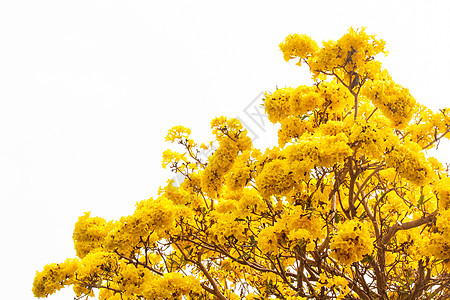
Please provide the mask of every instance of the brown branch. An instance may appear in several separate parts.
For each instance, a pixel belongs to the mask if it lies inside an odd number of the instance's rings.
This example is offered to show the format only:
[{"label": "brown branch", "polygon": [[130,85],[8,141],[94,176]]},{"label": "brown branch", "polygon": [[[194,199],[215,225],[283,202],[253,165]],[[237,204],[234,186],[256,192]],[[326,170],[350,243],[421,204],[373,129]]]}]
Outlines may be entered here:
[{"label": "brown branch", "polygon": [[[425,268],[422,258],[418,263],[418,273],[417,277],[415,281],[414,287],[409,298],[411,300],[417,299],[423,292],[427,282],[426,283],[427,279],[425,276]],[[427,263],[428,265],[429,258],[427,258]]]},{"label": "brown branch", "polygon": [[[383,295],[383,297],[386,293],[386,287],[387,281],[386,283],[385,266],[385,254],[384,249],[378,249],[378,260],[377,260],[373,257],[371,257],[370,263],[375,273],[376,279],[377,291],[379,295]],[[384,298],[379,298],[382,299],[386,299]]]},{"label": "brown branch", "polygon": [[209,287],[204,283],[200,283],[203,289],[212,294],[215,295],[215,291]]},{"label": "brown branch", "polygon": [[378,107],[376,107],[366,119],[366,123],[378,109]]},{"label": "brown branch", "polygon": [[[357,177],[358,174],[356,174],[353,172],[353,168],[352,163],[353,157],[350,157],[349,160],[349,171],[350,177],[348,201],[350,213],[352,218],[354,218],[357,214],[356,209],[354,205],[355,199],[354,194],[354,190],[355,184]],[[355,167],[357,167],[356,164]]]},{"label": "brown branch", "polygon": [[[371,220],[374,227],[375,232],[377,240],[381,236],[381,232],[376,216],[372,212],[369,207],[367,201],[366,201],[364,192],[362,189],[364,184],[366,183],[367,179],[364,181],[363,185],[360,185],[357,181],[358,191],[356,195],[357,195],[360,193],[362,193],[362,199],[360,200],[363,205],[364,209],[368,216]],[[374,171],[369,177],[369,179],[371,175],[375,173]]]},{"label": "brown branch", "polygon": [[352,92],[353,96],[354,94],[355,104],[355,111],[354,120],[356,121],[358,113],[358,96],[357,94]]},{"label": "brown branch", "polygon": [[365,291],[358,287],[357,283],[342,272],[326,263],[324,263],[324,267],[327,271],[331,273],[345,278],[349,284],[349,288],[359,295],[359,297],[364,300],[371,300],[371,298]]},{"label": "brown branch", "polygon": [[[335,182],[333,188],[328,197],[330,198],[328,199],[333,199],[333,198],[337,192],[339,198],[339,202],[342,210],[348,219],[350,219],[351,218],[347,211],[344,209],[342,203],[341,198],[339,192],[339,188],[346,176],[349,168],[346,166],[342,171],[342,173],[338,174],[335,175]],[[337,173],[336,170],[335,173]]]},{"label": "brown branch", "polygon": [[435,137],[435,140],[431,142],[427,145],[422,148],[422,150],[424,150],[428,148],[445,136],[446,134],[450,132],[450,127],[448,127],[446,131],[440,136],[439,137]]},{"label": "brown branch", "polygon": [[315,299],[318,299],[318,296],[313,286],[309,280],[303,272],[301,274],[302,279],[305,281],[308,286],[308,289],[309,287],[311,293],[314,295]]},{"label": "brown branch", "polygon": [[184,252],[180,246],[175,242],[174,243],[174,244],[182,254],[184,258],[187,262],[190,262],[198,266],[209,282],[213,288],[212,289],[208,287],[204,284],[201,284],[204,289],[217,297],[218,299],[223,300],[228,300],[221,292],[216,283],[203,264],[202,265],[201,258],[201,253],[200,251],[197,255],[197,260],[190,259]]},{"label": "brown branch", "polygon": [[[112,288],[108,285],[109,283],[105,286],[100,284],[92,284],[80,279],[76,278],[76,283],[82,286],[90,291],[95,288],[100,289],[104,289],[112,291],[115,293],[119,293],[122,294],[123,292],[123,291],[118,289]],[[89,293],[82,295],[79,297],[73,299],[79,300],[77,299],[81,299],[84,297],[88,297],[89,295]]]},{"label": "brown branch", "polygon": [[[258,271],[265,272],[270,272],[279,275],[281,274],[276,270],[273,270],[265,267],[255,262],[253,262],[243,259],[236,258],[234,257],[229,253],[216,245],[210,244],[204,241],[198,237],[194,235],[192,235],[192,237],[197,239],[202,242],[201,243],[190,240],[189,241],[203,248],[222,254],[229,258],[235,262],[244,265],[246,265]],[[286,275],[296,278],[296,275],[290,272],[286,272]]]},{"label": "brown branch", "polygon": [[[334,225],[335,221],[336,201],[336,193],[333,193],[332,198],[330,213],[329,222],[330,220],[331,225]],[[321,253],[327,248],[331,239],[330,235],[331,235],[328,221],[326,225],[327,227],[327,235],[324,241],[318,248],[318,252]]]},{"label": "brown branch", "polygon": [[197,261],[195,262],[191,260],[193,262],[199,267],[202,272],[206,277],[212,286],[214,291],[214,295],[218,297],[221,300],[228,300],[220,291],[217,285],[214,280],[211,276],[208,271],[201,262],[201,253],[198,253]]},{"label": "brown branch", "polygon": [[[291,284],[287,277],[286,278],[286,273],[279,258],[280,257],[276,257],[277,261],[278,264],[281,272],[278,273],[280,273],[283,280],[291,289],[296,290],[295,286]],[[274,264],[274,266],[276,270],[276,266]]]},{"label": "brown branch", "polygon": [[354,263],[355,275],[353,277],[356,282],[361,284],[364,290],[369,297],[370,298],[371,298],[370,293],[371,291],[365,279],[363,274],[360,272],[358,263],[356,263],[355,265]]},{"label": "brown branch", "polygon": [[357,183],[358,187],[358,189],[354,197],[356,199],[357,199],[359,195],[363,190],[363,189],[366,185],[372,176],[376,175],[379,171],[383,169],[383,166],[377,166],[371,174],[366,178],[362,184]]},{"label": "brown branch", "polygon": [[435,211],[427,216],[424,216],[419,219],[404,223],[403,224],[397,223],[390,227],[388,233],[382,236],[382,244],[386,246],[398,230],[406,230],[420,226],[431,222],[435,220],[438,212],[437,208]]},{"label": "brown branch", "polygon": [[157,270],[146,264],[134,259],[128,257],[123,255],[116,250],[113,252],[119,256],[119,257],[128,261],[136,265],[139,265],[144,267],[148,269],[157,274],[162,276],[163,274],[162,272]]}]

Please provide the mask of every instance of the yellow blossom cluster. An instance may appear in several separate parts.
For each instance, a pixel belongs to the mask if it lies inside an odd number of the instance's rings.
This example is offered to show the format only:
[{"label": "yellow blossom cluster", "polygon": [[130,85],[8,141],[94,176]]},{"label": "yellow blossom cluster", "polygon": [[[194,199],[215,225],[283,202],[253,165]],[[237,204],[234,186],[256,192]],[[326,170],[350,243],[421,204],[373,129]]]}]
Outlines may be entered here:
[{"label": "yellow blossom cluster", "polygon": [[162,195],[168,199],[170,199],[174,204],[179,205],[189,205],[192,198],[191,194],[190,194],[183,190],[178,188],[174,185],[174,180],[170,179],[165,187],[163,188],[160,187],[158,194]]},{"label": "yellow blossom cluster", "polygon": [[280,219],[279,223],[285,227],[287,234],[287,238],[291,241],[293,245],[306,245],[306,251],[313,251],[317,242],[322,241],[326,235],[326,231],[321,224],[320,218],[316,215],[304,210],[304,209],[299,206],[294,206],[287,214]]},{"label": "yellow blossom cluster", "polygon": [[220,245],[236,241],[244,241],[248,238],[245,234],[247,230],[244,220],[239,218],[239,216],[236,212],[236,207],[230,208],[230,205],[227,205],[228,210],[220,212],[220,207],[218,204],[218,209],[217,213],[212,214],[211,217],[213,221],[213,224],[210,229],[209,234],[210,240]]},{"label": "yellow blossom cluster", "polygon": [[173,166],[178,166],[178,169],[184,171],[186,167],[182,164],[187,162],[188,161],[185,155],[185,154],[175,152],[169,149],[168,149],[163,152],[163,159],[162,164],[163,168],[165,168],[170,164],[175,165]]},{"label": "yellow blossom cluster", "polygon": [[166,141],[179,144],[184,146],[184,153],[181,153],[168,149],[163,152],[162,168],[167,168],[169,165],[171,170],[175,172],[180,173],[186,176],[190,172],[197,170],[199,166],[203,164],[196,156],[195,150],[194,150],[197,145],[191,138],[190,140],[191,129],[179,125],[174,127],[170,128],[166,137]]},{"label": "yellow blossom cluster", "polygon": [[217,197],[221,192],[225,174],[230,170],[235,160],[238,156],[239,152],[239,148],[233,141],[229,140],[230,141],[223,141],[221,146],[208,159],[208,165],[202,173],[201,178],[202,186],[208,196],[213,197]]},{"label": "yellow blossom cluster", "polygon": [[[343,73],[358,73],[361,78],[374,78],[380,69],[380,64],[372,58],[380,53],[388,53],[385,49],[385,41],[376,39],[375,35],[370,35],[366,33],[365,28],[355,30],[351,27],[348,32],[336,41],[331,41],[323,42],[322,47],[318,48],[315,43],[309,42],[309,37],[304,35],[288,36],[284,43],[280,44],[280,48],[286,60],[297,56],[307,62],[315,79],[323,78],[323,75],[337,73],[340,75]],[[295,47],[295,51],[291,50]]]},{"label": "yellow blossom cluster", "polygon": [[251,180],[253,176],[254,172],[254,159],[261,153],[258,151],[254,151],[246,150],[238,156],[234,162],[228,173],[226,174],[225,179],[226,184],[228,188],[232,190],[236,190],[244,188]]},{"label": "yellow blossom cluster", "polygon": [[105,239],[104,246],[108,249],[125,253],[132,251],[135,245],[139,244],[140,241],[155,241],[162,237],[166,236],[166,233],[175,226],[176,207],[174,206],[173,202],[163,196],[161,196],[156,199],[151,198],[137,203],[135,212],[131,215],[126,217],[122,217],[118,223],[109,233]]},{"label": "yellow blossom cluster", "polygon": [[[450,109],[446,108],[442,109],[435,113],[430,109],[425,106],[420,104],[416,104],[412,120],[409,125],[405,130],[412,141],[416,142],[423,148],[429,148],[440,138],[445,136],[450,130],[449,124],[450,122]],[[449,138],[448,134],[446,137]]]},{"label": "yellow blossom cluster", "polygon": [[347,136],[343,132],[336,135],[322,135],[318,134],[309,136],[306,136],[297,143],[286,147],[281,153],[286,156],[290,163],[294,164],[297,162],[306,161],[310,161],[311,167],[319,165],[325,167],[329,167],[337,163],[341,163],[347,157],[352,153]]},{"label": "yellow blossom cluster", "polygon": [[293,140],[295,141],[299,140],[302,135],[306,132],[312,131],[312,124],[308,122],[302,121],[299,117],[289,116],[280,121],[281,127],[278,131],[278,143],[281,148]]},{"label": "yellow blossom cluster", "polygon": [[217,197],[221,192],[221,187],[223,183],[225,174],[229,171],[239,154],[249,149],[252,145],[251,141],[241,123],[236,119],[229,119],[221,117],[215,119],[211,122],[211,126],[218,142],[219,142],[219,147],[208,159],[208,165],[203,171],[201,177],[202,187],[207,195],[211,197]]},{"label": "yellow blossom cluster", "polygon": [[405,143],[397,145],[386,155],[386,163],[388,167],[395,168],[399,175],[415,184],[422,185],[431,181],[433,172],[423,153],[421,152],[421,148],[416,144],[411,142],[405,141]]},{"label": "yellow blossom cluster", "polygon": [[427,246],[425,251],[439,259],[443,261],[445,266],[447,270],[450,270],[450,210],[444,210],[437,219],[436,224],[436,232],[431,235]]},{"label": "yellow blossom cluster", "polygon": [[[330,114],[336,118],[342,118],[343,112],[349,111],[353,100],[350,92],[345,88],[335,82],[322,82],[314,86],[300,86],[296,88],[284,88],[278,89],[271,93],[266,92],[264,102],[265,111],[269,119],[273,123],[279,122],[281,123],[286,122],[285,119],[291,116],[304,120],[313,119],[311,125],[315,125],[323,119],[327,119]],[[314,111],[318,116],[311,115]]]},{"label": "yellow blossom cluster", "polygon": [[258,223],[250,223],[252,219],[259,217],[266,213],[268,209],[267,205],[259,193],[252,189],[247,189],[237,191],[227,190],[218,201],[213,212],[209,215],[211,226],[207,233],[208,239],[218,245],[223,245],[235,242],[246,242],[251,234],[259,230],[255,227]]},{"label": "yellow blossom cluster", "polygon": [[165,140],[171,142],[175,142],[180,140],[189,138],[191,131],[190,129],[180,125],[172,127],[169,131],[165,139]]},{"label": "yellow blossom cluster", "polygon": [[359,73],[362,78],[373,78],[379,71],[379,63],[372,58],[379,53],[388,53],[385,49],[385,41],[376,39],[375,35],[370,35],[366,33],[365,28],[354,30],[352,27],[348,32],[337,41],[328,41],[323,43],[321,48],[309,37],[305,35],[289,35],[284,42],[280,44],[280,48],[286,61],[290,59],[298,57],[308,63],[315,78],[321,74],[337,72],[341,69],[347,72],[352,72]]},{"label": "yellow blossom cluster", "polygon": [[380,79],[373,80],[367,83],[362,91],[364,96],[372,100],[373,104],[392,122],[395,127],[400,128],[404,128],[412,118],[416,101],[410,93],[408,89],[401,86],[395,83],[390,76],[387,74]]},{"label": "yellow blossom cluster", "polygon": [[381,213],[383,218],[392,222],[393,223],[397,221],[398,220],[405,220],[406,217],[407,219],[407,214],[409,210],[405,207],[405,203],[403,200],[397,193],[393,192],[394,193],[390,193],[385,196],[386,200],[386,204],[383,206],[383,210],[379,213]]},{"label": "yellow blossom cluster", "polygon": [[[110,252],[102,249],[98,249],[91,252],[82,259],[80,261],[80,265],[76,272],[77,274],[77,280],[87,283],[93,286],[101,285],[103,280],[106,280],[112,277],[119,266],[119,264],[117,256]],[[78,291],[76,295],[80,296],[87,290],[86,287],[79,285],[75,285],[75,290]]]},{"label": "yellow blossom cluster", "polygon": [[147,280],[145,285],[143,285],[143,290],[142,295],[147,299],[180,299],[181,296],[186,295],[192,292],[201,292],[201,287],[198,281],[194,277],[190,276],[184,276],[179,273],[175,273],[167,273],[162,277],[155,278],[154,280]]},{"label": "yellow blossom cluster", "polygon": [[370,255],[374,248],[374,239],[371,235],[370,228],[368,223],[361,222],[355,219],[353,219],[338,225],[337,235],[332,240],[330,244],[331,256],[336,259],[341,263],[345,265],[348,265],[354,262],[359,261],[366,255]]},{"label": "yellow blossom cluster", "polygon": [[[163,277],[152,274],[148,269],[142,268],[137,268],[131,265],[125,265],[121,267],[120,277],[116,278],[110,289],[103,289],[99,295],[99,299],[104,300],[109,299],[107,300],[138,299],[141,297],[145,297],[145,299],[169,299],[174,300],[192,293],[200,292],[201,288],[200,283],[191,276],[184,276],[178,273],[166,273]],[[122,294],[115,292],[115,290],[124,290]]]},{"label": "yellow blossom cluster", "polygon": [[[411,264],[417,264],[418,261],[424,257],[425,251],[429,244],[427,240],[423,238],[423,228],[417,227],[410,230],[405,230],[399,231],[396,235],[395,241],[397,249],[402,249],[402,253],[394,254],[394,256],[397,256],[397,262],[399,261],[398,257],[402,257],[402,260]],[[391,266],[395,265],[396,260],[394,259]]]},{"label": "yellow blossom cluster", "polygon": [[397,136],[395,136],[391,129],[382,123],[376,123],[368,122],[362,118],[358,118],[353,124],[348,126],[349,141],[353,146],[359,150],[357,151],[371,159],[376,159],[380,160],[386,152],[391,150],[394,146],[398,144],[399,140]]},{"label": "yellow blossom cluster", "polygon": [[73,234],[73,238],[75,246],[76,253],[78,257],[83,258],[92,250],[99,248],[113,226],[113,222],[108,222],[104,219],[99,217],[90,217],[90,211],[79,217],[77,223],[76,221],[75,228]]},{"label": "yellow blossom cluster", "polygon": [[265,164],[263,169],[255,179],[257,185],[262,195],[265,197],[272,195],[285,195],[298,183],[309,178],[311,169],[318,165],[329,167],[335,164],[343,162],[345,158],[351,155],[351,149],[348,144],[348,139],[345,134],[340,133],[335,136],[327,135],[318,135],[304,136],[298,143],[288,146],[281,152],[279,158]]},{"label": "yellow blossom cluster", "polygon": [[300,61],[296,64],[301,65],[301,60],[304,59],[306,60],[318,50],[318,46],[316,42],[306,35],[294,34],[289,34],[286,38],[284,42],[280,43],[279,47],[283,54],[285,61],[296,58],[300,58]]},{"label": "yellow blossom cluster", "polygon": [[[276,159],[264,165],[264,169],[255,179],[257,185],[260,192],[263,197],[268,197],[272,195],[282,195],[287,194],[290,190],[295,185],[295,181],[292,176],[293,172],[291,169],[291,167],[286,160]],[[305,170],[306,173],[309,170]]]},{"label": "yellow blossom cluster", "polygon": [[273,226],[269,226],[260,231],[258,238],[258,245],[263,252],[264,253],[273,252],[274,254],[278,254],[289,249],[293,249],[296,247],[305,247],[306,251],[313,251],[317,242],[321,242],[326,237],[326,230],[322,227],[320,219],[317,215],[298,206],[295,206]]},{"label": "yellow blossom cluster", "polygon": [[436,186],[436,194],[439,200],[439,204],[440,208],[445,209],[445,210],[450,209],[450,177],[445,177],[440,180]]},{"label": "yellow blossom cluster", "polygon": [[265,111],[268,116],[269,120],[273,123],[279,122],[290,115],[290,100],[293,88],[280,88],[275,91],[271,94],[266,92],[265,95],[264,105]]},{"label": "yellow blossom cluster", "polygon": [[66,259],[66,261],[62,263],[56,264],[54,263],[46,265],[41,272],[37,272],[34,281],[32,290],[34,295],[37,297],[46,297],[50,295],[64,287],[73,284],[75,281],[75,273],[79,266],[79,262],[78,259]]},{"label": "yellow blossom cluster", "polygon": [[239,212],[243,216],[249,216],[253,214],[256,215],[260,215],[267,210],[267,204],[263,200],[262,196],[254,189],[244,189],[240,195],[237,208]]},{"label": "yellow blossom cluster", "polygon": [[350,293],[350,289],[349,289],[347,280],[343,277],[339,276],[334,276],[331,278],[327,278],[325,274],[321,273],[319,281],[318,279],[317,289],[319,290],[323,287],[327,287],[328,289],[336,294],[337,294],[336,299],[345,299],[345,296]]}]

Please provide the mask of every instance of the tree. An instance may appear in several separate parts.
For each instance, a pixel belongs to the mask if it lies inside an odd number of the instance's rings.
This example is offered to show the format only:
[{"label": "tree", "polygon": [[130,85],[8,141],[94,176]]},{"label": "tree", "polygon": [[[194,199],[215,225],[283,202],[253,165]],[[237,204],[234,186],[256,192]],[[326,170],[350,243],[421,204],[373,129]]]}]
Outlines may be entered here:
[{"label": "tree", "polygon": [[[155,197],[137,203],[135,212],[117,221],[107,221],[86,213],[77,220],[73,236],[77,257],[58,264],[49,264],[36,274],[33,289],[35,297],[43,297],[72,284],[78,299],[91,296],[97,291],[99,299],[409,299],[448,299],[450,295],[450,181],[447,169],[433,157],[427,157],[426,151],[435,147],[450,130],[450,109],[435,112],[416,102],[407,89],[396,83],[375,57],[386,53],[385,42],[361,29],[351,29],[338,40],[325,42],[320,47],[307,35],[291,34],[279,45],[285,60],[298,59],[297,65],[309,67],[314,85],[279,89],[265,94],[264,107],[270,121],[281,125],[278,135],[278,145],[263,152],[254,148],[245,128],[235,119],[220,117],[211,122],[215,142],[198,145],[190,137],[190,129],[178,125],[169,130],[166,140],[179,146],[183,151],[166,150],[163,155],[163,166],[186,177],[178,188],[171,180]],[[213,152],[206,161],[201,159],[202,150]]]}]

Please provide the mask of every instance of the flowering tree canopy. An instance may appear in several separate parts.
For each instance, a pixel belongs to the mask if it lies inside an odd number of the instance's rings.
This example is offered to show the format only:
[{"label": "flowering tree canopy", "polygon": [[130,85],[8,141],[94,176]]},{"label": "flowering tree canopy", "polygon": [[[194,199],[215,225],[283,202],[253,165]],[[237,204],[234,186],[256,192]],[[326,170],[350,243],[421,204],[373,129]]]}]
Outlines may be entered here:
[{"label": "flowering tree canopy", "polygon": [[[85,214],[77,220],[73,236],[77,257],[57,264],[48,264],[35,277],[33,289],[35,297],[45,297],[66,286],[72,285],[78,299],[97,296],[101,299],[425,299],[449,299],[450,292],[450,178],[446,169],[435,158],[427,156],[427,150],[435,148],[450,131],[450,109],[434,112],[416,101],[406,88],[396,83],[375,57],[386,53],[385,42],[361,29],[351,29],[338,40],[323,42],[321,47],[307,35],[291,34],[279,45],[285,60],[296,59],[297,65],[309,68],[314,84],[279,89],[265,94],[264,107],[270,121],[281,125],[278,134],[278,145],[263,151],[254,148],[246,130],[237,119],[218,117],[210,123],[216,141],[199,145],[191,139],[188,127],[176,126],[169,130],[166,140],[180,147],[181,151],[168,150],[163,153],[163,166],[186,177],[179,187],[171,181],[153,198],[138,202],[134,214],[111,221]],[[204,150],[212,153],[207,160],[200,158]]]}]

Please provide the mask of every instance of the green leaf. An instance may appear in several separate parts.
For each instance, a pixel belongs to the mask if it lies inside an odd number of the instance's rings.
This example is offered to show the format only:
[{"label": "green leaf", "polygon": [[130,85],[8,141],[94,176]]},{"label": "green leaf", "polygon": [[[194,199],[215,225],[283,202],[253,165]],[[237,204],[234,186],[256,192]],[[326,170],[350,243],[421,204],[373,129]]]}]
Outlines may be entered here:
[{"label": "green leaf", "polygon": [[365,255],[361,261],[362,264],[367,263],[371,261],[372,261],[372,257],[369,255]]},{"label": "green leaf", "polygon": [[434,197],[431,197],[429,198],[423,202],[423,204],[427,203],[427,202],[433,198]]},{"label": "green leaf", "polygon": [[418,206],[424,205],[423,204],[424,198],[425,198],[423,194],[422,194],[419,199],[418,202]]},{"label": "green leaf", "polygon": [[339,222],[341,218],[339,214],[337,212],[335,215],[335,222],[338,223]]},{"label": "green leaf", "polygon": [[437,290],[433,292],[429,295],[429,297],[427,298],[431,299],[435,298],[433,297],[436,296],[439,291],[440,290]]}]

